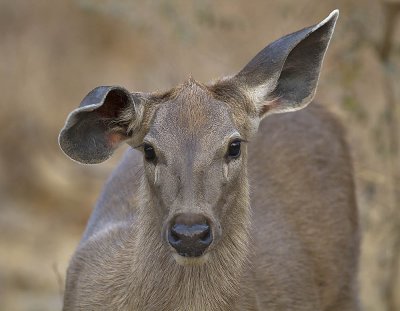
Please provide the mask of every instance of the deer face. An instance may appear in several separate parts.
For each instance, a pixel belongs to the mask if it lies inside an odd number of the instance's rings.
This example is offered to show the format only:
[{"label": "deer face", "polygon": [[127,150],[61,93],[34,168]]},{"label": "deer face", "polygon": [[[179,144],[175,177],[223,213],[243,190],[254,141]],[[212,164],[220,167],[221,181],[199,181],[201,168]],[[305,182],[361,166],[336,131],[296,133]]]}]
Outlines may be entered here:
[{"label": "deer face", "polygon": [[225,103],[215,99],[207,88],[190,80],[175,91],[173,96],[158,106],[154,113],[154,117],[140,147],[144,154],[144,165],[146,178],[153,198],[163,220],[162,235],[172,251],[183,257],[200,257],[217,245],[223,230],[225,214],[229,211],[229,205],[235,203],[235,197],[238,193],[237,188],[245,174],[247,133],[235,123],[231,108]]}]

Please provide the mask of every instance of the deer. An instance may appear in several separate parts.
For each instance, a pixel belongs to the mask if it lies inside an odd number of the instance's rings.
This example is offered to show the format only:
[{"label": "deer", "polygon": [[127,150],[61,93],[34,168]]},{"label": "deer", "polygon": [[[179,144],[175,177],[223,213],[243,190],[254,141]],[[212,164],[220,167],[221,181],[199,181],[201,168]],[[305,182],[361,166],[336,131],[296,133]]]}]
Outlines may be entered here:
[{"label": "deer", "polygon": [[335,10],[321,22],[280,38],[264,48],[239,73],[203,84],[192,77],[168,91],[146,92],[130,92],[121,86],[100,86],[91,91],[68,117],[59,137],[60,148],[72,159],[83,164],[100,163],[110,158],[116,148],[125,142],[130,146],[109,178],[89,220],[82,238],[70,262],[67,272],[63,310],[158,310],[171,311],[280,310],[347,311],[360,309],[357,290],[357,273],[359,246],[358,216],[351,156],[342,125],[327,109],[313,102],[325,53],[331,39],[339,12]]}]

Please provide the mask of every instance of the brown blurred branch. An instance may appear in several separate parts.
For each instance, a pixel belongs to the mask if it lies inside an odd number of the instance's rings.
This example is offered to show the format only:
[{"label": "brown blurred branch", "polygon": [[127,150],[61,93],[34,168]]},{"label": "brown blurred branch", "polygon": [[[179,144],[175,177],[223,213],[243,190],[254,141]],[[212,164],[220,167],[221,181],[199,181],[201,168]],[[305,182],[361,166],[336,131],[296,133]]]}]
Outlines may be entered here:
[{"label": "brown blurred branch", "polygon": [[399,150],[399,127],[398,106],[396,96],[396,90],[395,86],[396,80],[393,73],[395,72],[394,64],[390,60],[393,49],[393,37],[400,12],[400,1],[384,1],[385,19],[385,25],[382,42],[378,52],[380,57],[384,75],[384,85],[386,101],[385,112],[387,128],[390,172],[393,192],[392,203],[392,208],[389,215],[394,217],[391,223],[393,234],[392,254],[388,264],[389,274],[389,278],[386,283],[385,294],[388,311],[397,311],[397,295],[396,284],[400,271],[400,236],[398,229],[400,226],[400,219],[397,214],[397,210],[400,199],[400,177]]},{"label": "brown blurred branch", "polygon": [[385,15],[386,19],[384,34],[382,43],[380,49],[379,53],[382,61],[385,62],[388,60],[393,46],[393,36],[398,16],[400,12],[400,2],[384,2]]},{"label": "brown blurred branch", "polygon": [[52,266],[53,270],[54,273],[57,281],[57,284],[59,291],[61,305],[63,303],[64,291],[64,281],[62,276],[59,270],[58,266],[56,262],[54,262]]}]

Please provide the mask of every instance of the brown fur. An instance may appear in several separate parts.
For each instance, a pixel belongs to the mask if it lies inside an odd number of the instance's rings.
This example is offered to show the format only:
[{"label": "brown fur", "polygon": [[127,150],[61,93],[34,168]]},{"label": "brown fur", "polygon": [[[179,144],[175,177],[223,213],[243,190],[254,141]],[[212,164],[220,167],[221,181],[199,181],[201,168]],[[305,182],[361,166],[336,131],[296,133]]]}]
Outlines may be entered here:
[{"label": "brown fur", "polygon": [[[130,150],[109,181],[91,219],[85,235],[71,263],[68,273],[64,310],[306,310],[357,310],[357,304],[355,283],[358,248],[358,226],[351,163],[341,127],[326,111],[314,103],[302,111],[290,114],[269,116],[260,126],[259,132],[255,137],[249,116],[253,113],[245,96],[227,88],[228,92],[219,84],[207,87],[191,80],[166,95],[148,94],[141,124],[142,137],[155,129],[161,130],[167,143],[173,144],[169,140],[166,125],[182,130],[182,137],[176,136],[175,140],[184,140],[189,132],[198,140],[210,130],[210,118],[223,116],[219,110],[213,114],[211,109],[224,109],[229,112],[235,126],[245,138],[251,140],[248,147],[249,157],[248,161],[246,147],[243,151],[243,161],[233,184],[224,189],[224,195],[218,199],[219,210],[202,210],[214,219],[219,219],[222,230],[221,240],[208,252],[209,259],[204,263],[177,264],[162,236],[163,224],[172,212],[177,213],[180,209],[166,211],[162,209],[155,193],[160,190],[148,176],[137,151]],[[183,204],[190,210],[198,211],[198,197]],[[248,186],[247,162],[250,182],[251,204]],[[196,160],[205,163],[195,158],[191,168],[196,171]]]}]

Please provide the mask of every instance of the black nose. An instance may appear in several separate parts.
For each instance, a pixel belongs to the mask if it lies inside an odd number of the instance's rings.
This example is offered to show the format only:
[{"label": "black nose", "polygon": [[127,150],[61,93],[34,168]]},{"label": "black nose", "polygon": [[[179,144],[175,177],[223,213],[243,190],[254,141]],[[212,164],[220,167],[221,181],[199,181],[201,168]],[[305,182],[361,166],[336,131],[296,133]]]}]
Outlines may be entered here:
[{"label": "black nose", "polygon": [[175,248],[178,254],[185,257],[196,257],[201,256],[212,241],[212,234],[211,229],[206,218],[200,215],[192,214],[180,214],[175,220],[168,233],[168,240],[171,246]]}]

